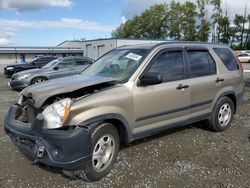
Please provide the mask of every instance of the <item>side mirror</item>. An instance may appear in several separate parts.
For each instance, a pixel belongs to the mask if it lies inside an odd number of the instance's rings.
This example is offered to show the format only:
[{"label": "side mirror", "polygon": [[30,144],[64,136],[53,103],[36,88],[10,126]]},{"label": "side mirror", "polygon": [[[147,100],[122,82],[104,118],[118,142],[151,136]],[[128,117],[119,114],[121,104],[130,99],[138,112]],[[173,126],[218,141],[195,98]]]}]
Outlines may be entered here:
[{"label": "side mirror", "polygon": [[60,68],[56,66],[52,69],[57,70]]},{"label": "side mirror", "polygon": [[139,85],[142,86],[154,85],[162,83],[162,76],[158,73],[147,73],[141,77],[140,80]]}]

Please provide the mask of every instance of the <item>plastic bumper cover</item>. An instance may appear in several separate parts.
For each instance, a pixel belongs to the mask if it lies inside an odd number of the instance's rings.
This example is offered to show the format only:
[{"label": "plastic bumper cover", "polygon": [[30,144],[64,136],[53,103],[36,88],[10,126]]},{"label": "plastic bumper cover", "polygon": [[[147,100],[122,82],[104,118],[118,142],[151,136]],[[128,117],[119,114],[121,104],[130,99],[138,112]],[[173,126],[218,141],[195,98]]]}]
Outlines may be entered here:
[{"label": "plastic bumper cover", "polygon": [[91,160],[90,148],[91,144],[89,130],[84,128],[80,128],[76,130],[47,130],[43,129],[43,117],[40,113],[36,118],[36,119],[32,125],[23,123],[17,120],[15,120],[16,114],[20,113],[21,108],[15,105],[13,105],[8,111],[5,117],[4,125],[5,127],[5,131],[9,136],[18,148],[26,155],[30,158],[32,158],[35,162],[39,162],[46,165],[60,168],[71,171],[81,169],[85,163]]}]

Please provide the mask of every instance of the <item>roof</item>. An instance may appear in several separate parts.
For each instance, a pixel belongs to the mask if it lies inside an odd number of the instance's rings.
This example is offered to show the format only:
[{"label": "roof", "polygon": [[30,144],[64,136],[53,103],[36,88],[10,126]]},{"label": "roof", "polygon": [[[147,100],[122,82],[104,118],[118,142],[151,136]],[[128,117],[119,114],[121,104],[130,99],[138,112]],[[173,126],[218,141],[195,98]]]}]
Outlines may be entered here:
[{"label": "roof", "polygon": [[70,42],[70,43],[74,42],[78,43],[79,42],[83,43],[81,42],[92,42],[96,41],[111,40],[139,40],[144,41],[142,40],[149,41],[168,41],[164,39],[155,39],[139,38],[97,38],[99,39],[85,40],[67,40],[57,45],[58,46],[60,46],[65,43]]},{"label": "roof", "polygon": [[0,47],[0,53],[37,53],[71,53],[82,53],[82,49],[81,48],[69,47]]},{"label": "roof", "polygon": [[166,42],[156,43],[144,44],[134,45],[130,45],[119,47],[117,48],[120,49],[152,49],[158,46],[165,45],[177,44],[182,45],[188,45],[186,44],[193,45],[212,45],[227,46],[224,44],[214,43],[204,42],[188,41],[170,41]]},{"label": "roof", "polygon": [[66,57],[59,57],[58,59],[68,60],[73,59],[85,59],[94,60],[92,58],[80,56],[68,56]]},{"label": "roof", "polygon": [[59,47],[65,43],[69,42],[72,43],[76,42],[74,43],[83,42],[86,40],[67,40],[65,41],[64,41],[58,44],[57,47]]},{"label": "roof", "polygon": [[154,43],[149,43],[151,44],[145,44],[131,45],[127,45],[116,48],[118,49],[149,49],[153,48],[158,44]]}]

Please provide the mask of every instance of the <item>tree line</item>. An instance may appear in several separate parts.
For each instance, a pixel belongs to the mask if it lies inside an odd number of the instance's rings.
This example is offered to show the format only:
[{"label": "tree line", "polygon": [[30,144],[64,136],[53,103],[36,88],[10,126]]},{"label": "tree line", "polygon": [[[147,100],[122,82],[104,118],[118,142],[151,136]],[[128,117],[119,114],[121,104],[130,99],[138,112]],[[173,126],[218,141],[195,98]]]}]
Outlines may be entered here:
[{"label": "tree line", "polygon": [[[183,3],[173,1],[169,4],[155,4],[143,12],[139,15],[135,16],[119,26],[112,32],[112,37],[121,38],[137,38],[160,39],[164,39],[184,41],[201,41],[205,42],[210,41],[218,43],[222,43],[230,45],[233,49],[250,49],[250,14],[247,14],[247,6],[242,12],[242,14],[236,14],[230,18],[227,10],[223,10],[222,7],[221,0],[196,0],[196,2],[187,1]],[[209,16],[208,12],[211,12]]]}]

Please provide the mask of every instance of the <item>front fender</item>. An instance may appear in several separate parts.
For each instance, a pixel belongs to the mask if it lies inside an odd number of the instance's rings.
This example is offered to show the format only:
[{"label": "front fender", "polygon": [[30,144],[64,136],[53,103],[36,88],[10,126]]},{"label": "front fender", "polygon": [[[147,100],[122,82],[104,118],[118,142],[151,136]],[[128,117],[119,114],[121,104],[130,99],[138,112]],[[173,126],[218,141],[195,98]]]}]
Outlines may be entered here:
[{"label": "front fender", "polygon": [[101,107],[95,108],[80,112],[81,113],[76,114],[73,112],[68,116],[72,116],[68,118],[71,119],[65,123],[71,125],[76,125],[89,127],[91,129],[95,127],[100,122],[107,120],[114,119],[120,121],[126,130],[127,136],[128,136],[127,140],[131,141],[133,137],[131,126],[133,124],[128,120],[130,119],[128,114],[123,110],[117,107],[107,106],[105,106]]}]

